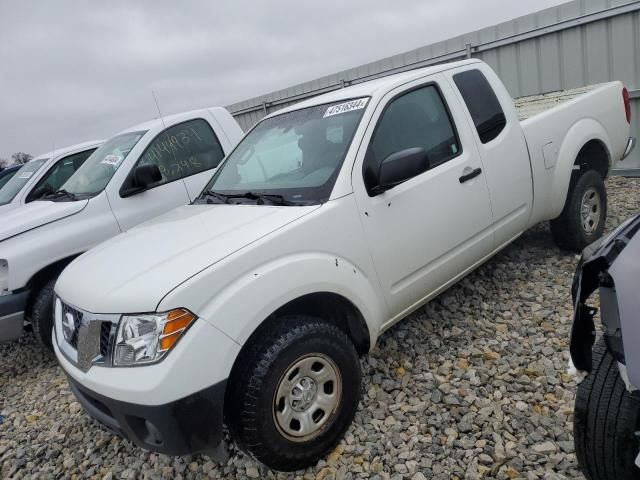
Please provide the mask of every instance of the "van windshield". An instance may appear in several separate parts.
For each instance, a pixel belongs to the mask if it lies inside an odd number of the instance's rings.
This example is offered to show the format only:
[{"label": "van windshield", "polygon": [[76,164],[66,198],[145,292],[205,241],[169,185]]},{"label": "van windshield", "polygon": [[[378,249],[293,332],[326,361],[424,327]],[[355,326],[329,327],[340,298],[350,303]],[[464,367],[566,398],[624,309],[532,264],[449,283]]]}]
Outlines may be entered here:
[{"label": "van windshield", "polygon": [[83,164],[61,187],[59,191],[64,191],[76,196],[89,197],[94,196],[101,192],[106,186],[129,153],[147,131],[139,131],[126,133],[113,137],[96,150]]},{"label": "van windshield", "polygon": [[0,205],[4,205],[10,203],[33,176],[43,165],[49,158],[39,158],[31,161],[27,163],[16,172],[13,176],[0,190]]},{"label": "van windshield", "polygon": [[368,101],[367,97],[301,109],[275,116],[262,121],[253,128],[223,163],[199,198],[197,202],[218,203],[268,203],[305,205],[325,202],[329,198],[338,174]]}]

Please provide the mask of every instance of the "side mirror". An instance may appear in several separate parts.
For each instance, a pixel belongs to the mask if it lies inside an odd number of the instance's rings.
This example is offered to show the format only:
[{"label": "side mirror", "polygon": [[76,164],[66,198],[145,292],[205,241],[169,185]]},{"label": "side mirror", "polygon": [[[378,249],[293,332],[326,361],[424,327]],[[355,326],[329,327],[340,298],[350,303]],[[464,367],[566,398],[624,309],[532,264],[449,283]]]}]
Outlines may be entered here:
[{"label": "side mirror", "polygon": [[124,197],[133,195],[142,191],[153,185],[153,184],[162,180],[162,175],[159,168],[156,164],[144,164],[136,167],[133,171],[131,179],[132,179],[132,186],[126,189],[121,190],[121,196]]},{"label": "side mirror", "polygon": [[415,147],[399,151],[389,155],[380,163],[378,174],[378,183],[380,191],[384,191],[392,188],[428,170],[430,167],[428,156],[424,148]]}]

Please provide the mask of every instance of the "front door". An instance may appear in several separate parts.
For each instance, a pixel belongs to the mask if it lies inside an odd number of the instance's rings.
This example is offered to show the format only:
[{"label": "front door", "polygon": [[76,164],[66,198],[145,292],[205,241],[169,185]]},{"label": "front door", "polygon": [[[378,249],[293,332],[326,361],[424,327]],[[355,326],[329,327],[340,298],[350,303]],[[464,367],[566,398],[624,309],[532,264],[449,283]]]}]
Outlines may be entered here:
[{"label": "front door", "polygon": [[[431,76],[428,84],[423,80],[392,92],[380,104],[373,118],[378,118],[377,124],[369,126],[371,134],[363,161],[362,169],[354,168],[354,189],[362,221],[378,275],[387,297],[392,322],[442,289],[493,250],[493,236],[490,229],[492,219],[489,195],[481,161],[467,122],[459,113],[452,115],[446,104],[454,97],[451,87],[438,76]],[[396,152],[415,147],[424,148],[430,160],[428,170],[389,190],[377,194],[369,172],[375,171],[381,161]]]}]

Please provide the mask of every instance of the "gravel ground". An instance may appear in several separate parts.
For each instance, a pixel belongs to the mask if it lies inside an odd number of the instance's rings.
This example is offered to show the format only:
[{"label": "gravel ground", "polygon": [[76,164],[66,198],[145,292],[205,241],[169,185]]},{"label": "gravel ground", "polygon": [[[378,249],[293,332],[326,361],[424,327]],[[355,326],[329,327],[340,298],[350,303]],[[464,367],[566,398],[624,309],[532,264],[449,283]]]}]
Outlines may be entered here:
[{"label": "gravel ground", "polygon": [[[569,287],[578,257],[560,251],[553,245],[547,225],[536,227],[465,280],[384,334],[373,353],[362,360],[364,400],[345,438],[329,456],[319,464],[295,475],[298,479],[466,479],[485,478],[508,479],[549,479],[582,478],[577,469],[572,437],[572,413],[576,379],[566,374],[571,309]],[[76,403],[54,358],[40,349],[31,335],[26,335],[18,342],[0,347],[0,478],[284,478],[295,477],[268,471],[240,453],[232,456],[224,466],[218,465],[201,456],[174,458],[151,454],[102,430],[91,422]],[[640,210],[640,179],[610,178],[609,229]]]}]

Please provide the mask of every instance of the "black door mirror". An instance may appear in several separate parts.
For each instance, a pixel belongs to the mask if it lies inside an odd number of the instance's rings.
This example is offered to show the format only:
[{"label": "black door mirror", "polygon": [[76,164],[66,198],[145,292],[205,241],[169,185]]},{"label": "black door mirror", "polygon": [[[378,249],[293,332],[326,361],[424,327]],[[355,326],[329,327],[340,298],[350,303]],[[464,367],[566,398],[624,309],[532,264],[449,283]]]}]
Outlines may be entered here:
[{"label": "black door mirror", "polygon": [[392,188],[428,170],[430,166],[428,156],[424,148],[419,147],[402,150],[394,153],[386,157],[380,164],[378,174],[378,183],[380,191],[384,191]]},{"label": "black door mirror", "polygon": [[145,190],[154,184],[162,180],[162,175],[159,168],[156,164],[143,164],[134,168],[131,179],[131,186],[125,189],[123,188],[120,193],[122,197],[130,196]]}]

